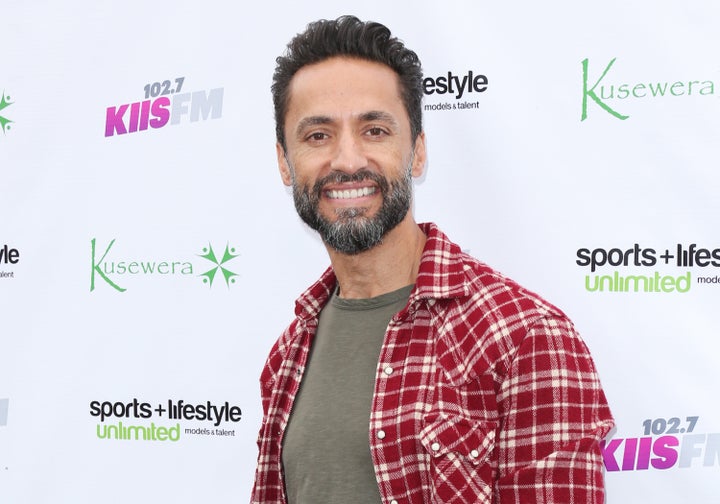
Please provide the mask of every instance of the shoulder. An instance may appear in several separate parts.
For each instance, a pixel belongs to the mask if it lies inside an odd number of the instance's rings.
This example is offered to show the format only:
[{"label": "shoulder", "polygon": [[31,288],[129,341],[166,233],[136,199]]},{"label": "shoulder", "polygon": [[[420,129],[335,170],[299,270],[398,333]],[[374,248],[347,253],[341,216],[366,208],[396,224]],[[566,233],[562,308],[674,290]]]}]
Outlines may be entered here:
[{"label": "shoulder", "polygon": [[328,268],[317,281],[307,288],[297,299],[295,303],[295,317],[276,340],[270,351],[261,376],[261,381],[270,382],[283,364],[297,347],[302,344],[303,338],[313,332],[320,312],[332,293],[336,280],[332,269]]},{"label": "shoulder", "polygon": [[427,267],[425,271],[431,271],[433,289],[425,290],[434,293],[431,309],[436,327],[436,350],[439,361],[453,380],[465,381],[480,373],[489,372],[498,375],[504,375],[519,352],[534,338],[552,338],[560,345],[566,345],[568,340],[583,345],[572,323],[560,309],[537,294],[479,260],[465,253],[436,229],[431,231],[435,242],[434,269]]},{"label": "shoulder", "polygon": [[481,261],[466,253],[446,236],[434,224],[423,224],[422,227],[428,238],[421,262],[416,291],[416,298],[433,298],[444,307],[448,316],[457,316],[470,317],[473,321],[487,320],[491,323],[500,323],[504,329],[510,329],[518,324],[523,325],[532,324],[535,319],[546,316],[565,317],[562,311],[537,294],[523,287],[513,280]]}]

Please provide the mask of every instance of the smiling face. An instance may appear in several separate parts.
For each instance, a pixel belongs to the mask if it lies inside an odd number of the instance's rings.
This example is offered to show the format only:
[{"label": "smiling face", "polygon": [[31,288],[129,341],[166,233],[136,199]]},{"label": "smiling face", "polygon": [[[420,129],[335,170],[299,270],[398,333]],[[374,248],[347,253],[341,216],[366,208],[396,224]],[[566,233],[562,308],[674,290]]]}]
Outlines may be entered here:
[{"label": "smiling face", "polygon": [[356,254],[378,245],[385,234],[407,218],[412,196],[412,177],[421,175],[425,160],[425,141],[422,132],[413,143],[408,116],[400,97],[397,74],[387,66],[365,60],[342,57],[334,57],[327,60],[303,67],[294,76],[290,84],[289,101],[284,124],[287,149],[277,144],[278,161],[283,182],[292,187],[296,209],[303,220],[320,234],[326,244],[344,254]]}]

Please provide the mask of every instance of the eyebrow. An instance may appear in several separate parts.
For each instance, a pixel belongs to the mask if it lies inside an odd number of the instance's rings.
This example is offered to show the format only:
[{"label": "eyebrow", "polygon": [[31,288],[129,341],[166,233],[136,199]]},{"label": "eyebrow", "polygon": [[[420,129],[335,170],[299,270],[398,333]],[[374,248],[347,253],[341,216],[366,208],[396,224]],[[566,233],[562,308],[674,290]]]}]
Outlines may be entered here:
[{"label": "eyebrow", "polygon": [[359,119],[363,122],[373,122],[378,121],[387,123],[391,125],[392,127],[397,128],[398,124],[394,116],[386,112],[382,111],[370,111],[360,114]]},{"label": "eyebrow", "polygon": [[302,119],[298,124],[296,128],[296,135],[301,136],[304,130],[310,127],[320,125],[329,124],[334,121],[328,116],[311,116]]},{"label": "eyebrow", "polygon": [[[370,111],[359,114],[358,118],[360,122],[373,122],[378,121],[386,123],[395,129],[399,128],[398,122],[392,114],[382,111]],[[334,122],[334,120],[331,116],[318,115],[304,118],[299,122],[296,128],[296,135],[300,136],[304,130],[310,127],[321,125],[330,124]]]}]

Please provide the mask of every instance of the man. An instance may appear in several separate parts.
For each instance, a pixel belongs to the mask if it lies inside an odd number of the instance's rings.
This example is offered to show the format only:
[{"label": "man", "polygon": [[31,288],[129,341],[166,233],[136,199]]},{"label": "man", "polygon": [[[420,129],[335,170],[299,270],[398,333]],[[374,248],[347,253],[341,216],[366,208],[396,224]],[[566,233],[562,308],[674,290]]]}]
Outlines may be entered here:
[{"label": "man", "polygon": [[420,60],[382,25],[346,16],[333,21],[316,21],[290,42],[285,56],[278,58],[273,84],[278,160],[282,181],[293,189],[295,205],[301,218],[321,235],[332,265],[297,301],[295,319],[274,345],[261,377],[264,416],[259,437],[259,457],[252,503],[390,503],[603,503],[603,480],[599,441],[614,424],[588,350],[563,312],[463,252],[433,224],[415,224],[411,210],[412,178],[421,175],[427,156],[421,117],[422,79]]}]

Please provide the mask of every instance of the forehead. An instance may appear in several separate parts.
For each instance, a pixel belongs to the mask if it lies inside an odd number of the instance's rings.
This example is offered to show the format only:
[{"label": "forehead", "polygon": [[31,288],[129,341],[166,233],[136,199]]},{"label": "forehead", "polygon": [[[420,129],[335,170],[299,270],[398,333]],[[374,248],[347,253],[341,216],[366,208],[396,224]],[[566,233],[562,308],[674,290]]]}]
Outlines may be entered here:
[{"label": "forehead", "polygon": [[329,59],[303,67],[293,77],[289,85],[288,104],[285,122],[286,126],[300,120],[309,115],[320,115],[332,117],[358,116],[372,110],[380,110],[395,116],[399,122],[409,122],[401,97],[399,78],[395,71],[381,63],[356,58],[334,57]]}]

